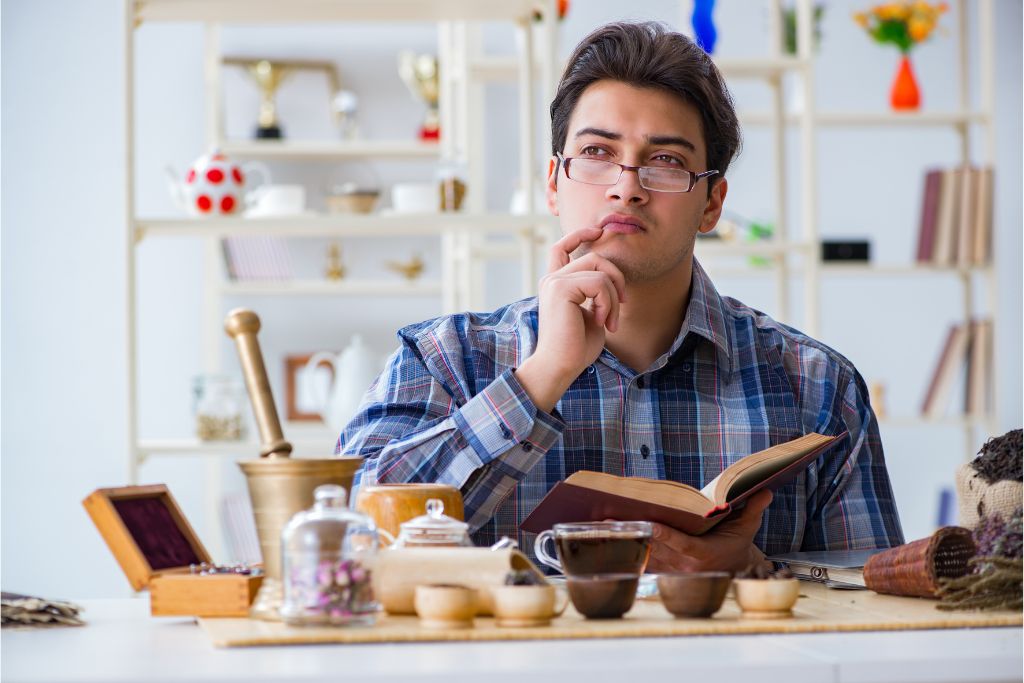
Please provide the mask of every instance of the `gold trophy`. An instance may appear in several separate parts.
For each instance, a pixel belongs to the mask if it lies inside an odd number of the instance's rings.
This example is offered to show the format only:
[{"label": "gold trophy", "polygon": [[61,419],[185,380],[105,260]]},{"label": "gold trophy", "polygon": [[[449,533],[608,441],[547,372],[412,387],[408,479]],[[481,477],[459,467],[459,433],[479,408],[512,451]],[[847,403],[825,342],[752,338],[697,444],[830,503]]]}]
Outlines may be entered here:
[{"label": "gold trophy", "polygon": [[[327,76],[330,92],[337,94],[340,90],[340,79],[335,65],[330,62],[314,60],[282,60],[254,59],[239,57],[224,57],[223,64],[243,67],[260,88],[261,100],[256,131],[255,135],[257,139],[279,139],[283,137],[283,132],[277,117],[275,98],[277,89],[289,76],[297,71],[321,71]],[[332,115],[340,126],[344,123],[344,113],[334,108]]]},{"label": "gold trophy", "polygon": [[258,123],[255,134],[256,139],[279,139],[283,137],[282,129],[277,118],[275,99],[276,92],[281,83],[292,73],[293,69],[286,65],[265,59],[253,60],[227,58],[223,62],[244,67],[260,89],[261,99],[258,118]]},{"label": "gold trophy", "polygon": [[440,132],[439,126],[440,122],[438,109],[439,89],[439,73],[437,57],[427,54],[418,55],[411,51],[406,50],[399,53],[398,58],[398,66],[399,74],[413,95],[425,101],[428,107],[426,115],[419,132],[419,139],[424,140],[438,140]]},{"label": "gold trophy", "polygon": [[350,491],[354,475],[363,459],[351,457],[312,459],[290,457],[293,445],[284,439],[257,337],[261,322],[253,311],[235,308],[225,319],[225,331],[235,341],[260,435],[261,443],[259,459],[237,462],[247,479],[264,566],[265,578],[250,611],[253,619],[280,620],[279,609],[283,600],[281,542],[282,529],[294,514],[308,508],[312,504],[314,488],[323,484],[338,484]]}]

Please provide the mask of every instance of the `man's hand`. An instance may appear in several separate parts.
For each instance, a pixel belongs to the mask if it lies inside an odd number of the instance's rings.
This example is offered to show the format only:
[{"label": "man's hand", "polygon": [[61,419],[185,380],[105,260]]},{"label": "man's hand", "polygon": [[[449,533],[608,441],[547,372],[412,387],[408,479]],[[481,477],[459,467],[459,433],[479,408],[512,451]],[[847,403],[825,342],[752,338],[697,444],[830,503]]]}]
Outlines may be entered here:
[{"label": "man's hand", "polygon": [[691,536],[667,526],[655,523],[651,557],[647,569],[654,573],[676,571],[706,571],[710,570],[739,571],[764,560],[764,555],[751,543],[760,526],[763,512],[772,501],[772,492],[763,489],[750,497],[738,516],[721,522],[709,532],[701,536]]},{"label": "man's hand", "polygon": [[584,243],[596,241],[604,233],[600,227],[580,229],[567,234],[552,247],[548,273],[540,282],[539,300],[538,343],[534,352],[516,371],[516,376],[536,405],[543,410],[550,411],[579,374],[600,355],[605,343],[605,332],[618,330],[619,305],[625,301],[625,279],[620,270],[610,260],[591,252],[572,261],[570,255]]}]

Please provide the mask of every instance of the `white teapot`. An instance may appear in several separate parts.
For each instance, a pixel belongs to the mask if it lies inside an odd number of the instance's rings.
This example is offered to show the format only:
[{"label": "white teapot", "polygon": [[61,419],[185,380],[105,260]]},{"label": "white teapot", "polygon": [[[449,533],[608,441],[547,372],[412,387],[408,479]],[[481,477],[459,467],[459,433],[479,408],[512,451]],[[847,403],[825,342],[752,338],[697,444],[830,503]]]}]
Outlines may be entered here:
[{"label": "white teapot", "polygon": [[[257,188],[270,182],[270,172],[264,164],[254,161],[239,165],[231,161],[217,149],[199,158],[184,176],[179,175],[172,166],[166,167],[165,171],[172,196],[181,209],[193,216],[214,216],[241,213],[254,205],[258,198]],[[258,182],[252,182],[253,176],[259,176]]]},{"label": "white teapot", "polygon": [[318,352],[312,355],[303,370],[310,378],[321,364],[328,364],[332,366],[334,374],[333,381],[325,393],[320,383],[310,383],[311,390],[320,394],[312,397],[322,418],[336,433],[340,433],[355,414],[363,395],[376,378],[383,366],[382,359],[371,351],[359,335],[353,335],[351,343],[337,356],[329,352]]}]

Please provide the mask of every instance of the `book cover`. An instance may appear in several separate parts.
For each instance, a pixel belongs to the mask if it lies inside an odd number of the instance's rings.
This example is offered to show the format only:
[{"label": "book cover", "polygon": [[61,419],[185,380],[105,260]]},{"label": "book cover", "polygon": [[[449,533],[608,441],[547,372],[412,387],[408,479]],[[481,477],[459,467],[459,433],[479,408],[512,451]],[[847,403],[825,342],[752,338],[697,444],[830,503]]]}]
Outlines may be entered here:
[{"label": "book cover", "polygon": [[972,333],[968,352],[966,389],[965,394],[965,413],[971,415],[983,415],[991,408],[992,364],[992,320],[985,319],[972,322]]},{"label": "book cover", "polygon": [[931,261],[934,252],[936,223],[943,176],[942,169],[934,169],[927,172],[925,177],[916,260],[920,263],[927,263]]},{"label": "book cover", "polygon": [[974,265],[983,266],[991,263],[993,196],[993,168],[988,166],[978,169],[975,212],[973,219],[973,235],[974,241],[972,252]]},{"label": "book cover", "polygon": [[[809,435],[799,438],[811,441],[816,444],[780,470],[765,472],[753,485],[745,475],[754,472],[755,468],[742,469],[743,461],[765,453],[764,451],[739,460],[729,467],[735,468],[739,465],[739,475],[734,480],[741,485],[725,500],[713,500],[706,498],[708,490],[713,490],[717,477],[703,491],[707,503],[701,511],[653,502],[639,495],[627,495],[575,485],[567,481],[557,483],[520,525],[521,530],[537,533],[550,528],[557,523],[563,523],[612,519],[624,521],[649,521],[664,524],[691,535],[701,535],[745,504],[747,498],[762,489],[775,490],[796,478],[808,465],[845,436],[845,432],[835,436]],[[786,455],[792,452],[790,442],[773,447]],[[608,476],[613,479],[634,479]],[[720,477],[731,469],[726,468]],[[654,485],[665,483],[654,481]]]},{"label": "book cover", "polygon": [[978,202],[977,191],[978,169],[971,167],[965,167],[961,169],[960,196],[958,208],[959,212],[956,230],[957,243],[956,254],[956,265],[961,268],[968,268],[974,263],[975,217]]},{"label": "book cover", "polygon": [[934,247],[932,261],[937,266],[950,266],[955,264],[957,240],[956,231],[959,214],[958,207],[960,196],[960,183],[962,175],[959,169],[945,169],[943,174],[937,212]]},{"label": "book cover", "polygon": [[970,335],[970,330],[968,324],[955,324],[949,332],[941,355],[936,365],[923,406],[922,412],[928,419],[936,419],[943,416],[948,405],[953,386],[957,379],[957,375],[963,371],[965,366],[965,361]]}]

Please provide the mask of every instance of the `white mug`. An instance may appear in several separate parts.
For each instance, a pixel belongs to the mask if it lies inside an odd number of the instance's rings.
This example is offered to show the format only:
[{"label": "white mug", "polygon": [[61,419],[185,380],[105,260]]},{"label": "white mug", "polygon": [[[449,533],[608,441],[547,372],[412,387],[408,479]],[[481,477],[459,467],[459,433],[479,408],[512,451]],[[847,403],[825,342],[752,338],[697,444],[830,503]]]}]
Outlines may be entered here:
[{"label": "white mug", "polygon": [[391,189],[392,205],[393,210],[398,213],[432,213],[440,211],[440,189],[438,182],[407,182],[394,184]]},{"label": "white mug", "polygon": [[301,185],[267,184],[257,189],[254,193],[254,206],[247,214],[253,216],[270,216],[293,215],[302,214],[305,210],[305,187]]}]

